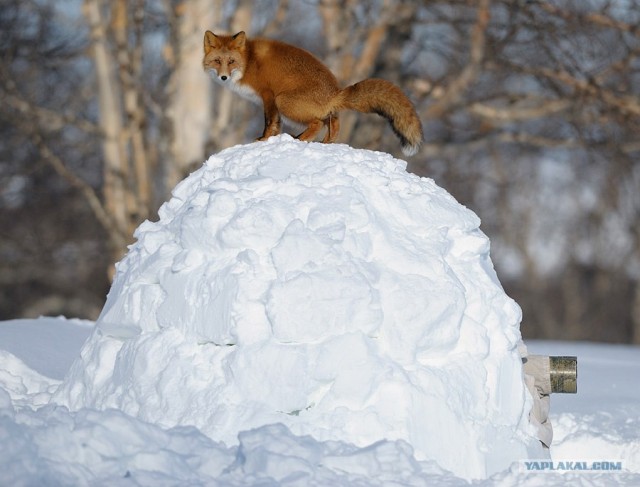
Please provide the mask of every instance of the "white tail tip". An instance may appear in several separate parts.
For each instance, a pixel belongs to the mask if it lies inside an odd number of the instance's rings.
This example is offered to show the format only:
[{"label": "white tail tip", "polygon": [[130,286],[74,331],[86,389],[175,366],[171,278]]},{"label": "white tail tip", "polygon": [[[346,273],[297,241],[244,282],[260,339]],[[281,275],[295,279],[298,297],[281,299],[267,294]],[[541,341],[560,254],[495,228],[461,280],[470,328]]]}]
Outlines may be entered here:
[{"label": "white tail tip", "polygon": [[407,156],[411,156],[415,155],[418,151],[420,146],[418,145],[420,144],[411,145],[413,144],[406,144],[408,145],[403,145],[402,150],[403,154]]}]

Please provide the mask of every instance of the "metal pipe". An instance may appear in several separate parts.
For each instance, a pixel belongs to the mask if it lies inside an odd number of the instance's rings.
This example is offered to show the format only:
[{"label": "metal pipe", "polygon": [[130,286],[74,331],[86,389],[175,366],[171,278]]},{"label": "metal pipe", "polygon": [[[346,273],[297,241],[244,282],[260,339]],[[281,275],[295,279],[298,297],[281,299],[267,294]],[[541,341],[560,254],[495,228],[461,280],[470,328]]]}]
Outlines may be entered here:
[{"label": "metal pipe", "polygon": [[577,393],[577,357],[573,356],[549,356],[551,391],[553,393]]}]

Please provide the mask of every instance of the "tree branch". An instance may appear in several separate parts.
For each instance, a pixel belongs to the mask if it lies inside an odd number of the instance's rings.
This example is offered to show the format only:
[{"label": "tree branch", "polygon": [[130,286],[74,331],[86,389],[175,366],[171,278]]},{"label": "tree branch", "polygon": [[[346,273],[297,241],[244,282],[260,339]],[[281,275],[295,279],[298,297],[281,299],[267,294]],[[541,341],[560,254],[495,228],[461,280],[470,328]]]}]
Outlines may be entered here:
[{"label": "tree branch", "polygon": [[591,79],[585,80],[578,79],[567,72],[563,70],[554,70],[549,68],[539,67],[531,67],[514,64],[513,63],[508,66],[514,70],[540,78],[544,78],[561,83],[574,90],[583,94],[599,100],[624,115],[640,116],[640,98],[632,95],[619,95],[597,84],[595,80]]},{"label": "tree branch", "polygon": [[476,21],[471,33],[470,40],[470,54],[469,61],[458,77],[449,84],[437,101],[424,112],[424,117],[428,119],[439,118],[462,98],[464,91],[467,89],[478,74],[485,55],[486,43],[486,32],[490,18],[490,0],[479,0],[477,10]]},{"label": "tree branch", "polygon": [[570,12],[554,5],[546,1],[535,2],[541,8],[548,13],[552,15],[574,23],[584,24],[589,23],[605,28],[612,28],[623,32],[627,32],[637,36],[640,35],[640,24],[631,24],[617,20],[600,12],[594,12],[582,13],[575,11]]},{"label": "tree branch", "polygon": [[9,106],[24,114],[26,118],[37,119],[50,130],[59,130],[70,125],[75,127],[89,134],[102,135],[102,131],[99,126],[87,120],[80,119],[69,113],[60,113],[36,105],[25,99],[14,90],[10,93],[3,90],[3,101]]},{"label": "tree branch", "polygon": [[80,191],[83,195],[96,218],[107,232],[112,247],[120,251],[126,247],[127,243],[127,238],[123,233],[115,221],[106,210],[94,189],[87,183],[76,175],[74,172],[67,168],[63,161],[48,147],[41,135],[32,130],[28,134],[31,140],[38,149],[43,159],[62,177],[73,187]]},{"label": "tree branch", "polygon": [[531,102],[535,106],[524,107],[520,106],[502,107],[497,107],[482,103],[474,103],[470,105],[469,110],[473,114],[500,124],[542,118],[565,110],[571,106],[571,101],[559,99],[553,100],[533,100],[532,98]]}]

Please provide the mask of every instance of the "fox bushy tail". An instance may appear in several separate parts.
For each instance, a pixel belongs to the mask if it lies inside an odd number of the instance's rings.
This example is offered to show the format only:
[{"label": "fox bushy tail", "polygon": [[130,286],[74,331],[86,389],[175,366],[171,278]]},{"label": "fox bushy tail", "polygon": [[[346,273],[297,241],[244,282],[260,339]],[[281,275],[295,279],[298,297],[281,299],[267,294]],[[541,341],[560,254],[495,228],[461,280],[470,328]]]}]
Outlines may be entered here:
[{"label": "fox bushy tail", "polygon": [[384,117],[389,121],[395,133],[401,141],[403,153],[408,156],[414,155],[418,150],[423,138],[422,125],[413,105],[400,88],[388,81],[381,79],[366,79],[341,90],[336,98],[336,110],[349,109],[367,113],[375,113]]}]

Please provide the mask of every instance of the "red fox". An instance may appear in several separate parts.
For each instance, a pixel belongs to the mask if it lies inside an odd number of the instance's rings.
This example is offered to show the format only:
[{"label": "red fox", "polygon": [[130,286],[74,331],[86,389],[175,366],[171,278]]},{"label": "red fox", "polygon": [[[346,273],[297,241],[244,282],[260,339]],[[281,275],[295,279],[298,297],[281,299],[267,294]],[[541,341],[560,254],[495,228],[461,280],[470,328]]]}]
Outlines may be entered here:
[{"label": "red fox", "polygon": [[339,130],[338,111],[346,109],[378,114],[386,118],[401,141],[403,154],[411,156],[417,152],[423,138],[421,122],[412,103],[395,84],[381,79],[366,79],[343,89],[339,88],[336,78],[327,67],[307,51],[279,41],[263,39],[248,39],[243,31],[232,36],[217,35],[207,30],[204,37],[204,49],[203,68],[218,82],[251,101],[264,104],[265,127],[262,136],[257,140],[264,140],[281,132],[281,116],[307,127],[297,138],[301,140],[313,140],[323,127],[327,129],[323,142],[328,143],[336,141]]}]

